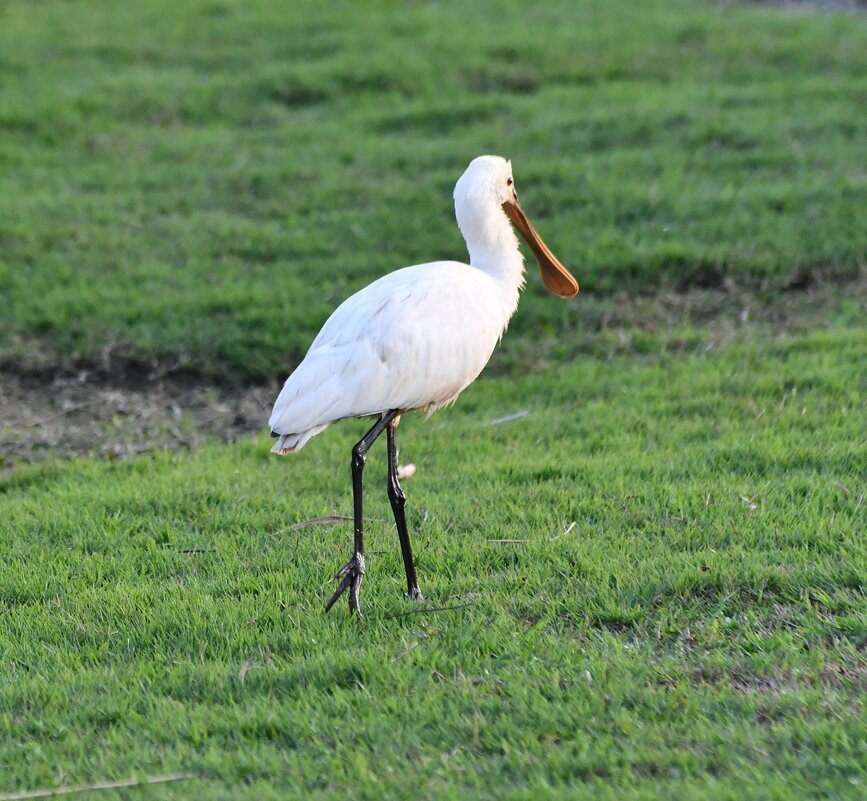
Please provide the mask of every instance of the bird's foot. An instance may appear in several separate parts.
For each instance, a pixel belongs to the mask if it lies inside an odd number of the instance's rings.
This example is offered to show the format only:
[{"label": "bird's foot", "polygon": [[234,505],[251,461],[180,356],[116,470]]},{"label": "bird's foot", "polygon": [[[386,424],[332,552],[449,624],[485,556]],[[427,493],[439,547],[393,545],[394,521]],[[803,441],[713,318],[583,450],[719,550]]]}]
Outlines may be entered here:
[{"label": "bird's foot", "polygon": [[365,563],[363,555],[356,552],[353,557],[336,573],[332,580],[341,582],[326,604],[325,610],[327,613],[345,591],[349,591],[348,597],[350,610],[355,612],[357,616],[362,617],[359,605],[359,594],[365,571]]}]

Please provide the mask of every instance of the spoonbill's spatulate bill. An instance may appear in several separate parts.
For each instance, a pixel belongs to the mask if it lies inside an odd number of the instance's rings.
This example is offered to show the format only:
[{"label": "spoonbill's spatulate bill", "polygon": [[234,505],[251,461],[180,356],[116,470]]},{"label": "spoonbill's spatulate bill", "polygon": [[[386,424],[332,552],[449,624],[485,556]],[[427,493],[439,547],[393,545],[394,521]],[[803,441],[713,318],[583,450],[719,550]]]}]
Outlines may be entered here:
[{"label": "spoonbill's spatulate bill", "polygon": [[468,246],[470,265],[444,260],[407,267],[380,278],[343,302],[325,323],[300,365],[288,378],[276,402],[268,424],[277,440],[272,450],[280,455],[297,451],[335,420],[376,415],[377,421],[352,450],[351,468],[354,504],[354,554],[334,578],[340,583],[325,607],[327,611],[347,589],[350,609],[360,615],[359,591],[365,573],[362,506],[362,474],[368,450],[384,430],[387,434],[388,492],[401,545],[409,595],[421,600],[404,513],[405,495],[398,481],[395,431],[402,413],[417,410],[433,411],[452,402],[482,371],[515,311],[524,282],[524,263],[512,225],[522,234],[536,258],[544,285],[553,293],[566,299],[578,293],[578,283],[544,244],[521,207],[514,186],[511,163],[497,156],[480,156],[472,161],[454,189],[456,220]]}]

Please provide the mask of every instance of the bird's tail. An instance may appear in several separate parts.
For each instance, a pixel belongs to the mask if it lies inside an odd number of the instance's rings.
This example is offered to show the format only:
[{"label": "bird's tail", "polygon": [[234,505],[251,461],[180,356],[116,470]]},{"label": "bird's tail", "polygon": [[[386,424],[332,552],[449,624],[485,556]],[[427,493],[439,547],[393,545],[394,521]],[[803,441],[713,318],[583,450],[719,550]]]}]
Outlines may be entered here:
[{"label": "bird's tail", "polygon": [[272,436],[278,437],[277,441],[271,449],[272,452],[280,455],[284,455],[298,451],[312,438],[328,427],[328,424],[320,425],[299,433],[279,434],[272,431]]}]

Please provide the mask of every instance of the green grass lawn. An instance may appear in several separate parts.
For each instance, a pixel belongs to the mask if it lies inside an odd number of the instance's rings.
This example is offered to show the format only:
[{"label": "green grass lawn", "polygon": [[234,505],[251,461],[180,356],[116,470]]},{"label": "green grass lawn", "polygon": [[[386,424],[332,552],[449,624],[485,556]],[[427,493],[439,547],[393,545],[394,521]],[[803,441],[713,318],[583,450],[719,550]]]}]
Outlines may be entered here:
[{"label": "green grass lawn", "polygon": [[[257,2],[11,2],[0,10],[0,212],[0,363],[53,368],[106,358],[153,359],[229,381],[275,377],[300,356],[329,309],[386,270],[422,261],[466,256],[452,216],[451,189],[471,157],[487,151],[510,156],[526,207],[551,245],[588,292],[737,283],[775,288],[821,276],[853,278],[867,257],[867,114],[867,19],[859,15],[818,14],[684,2],[507,2],[443,3]],[[536,321],[557,330],[565,316],[534,284],[524,302],[529,314],[514,321],[512,342],[532,341]]]},{"label": "green grass lawn", "polygon": [[[867,351],[862,333],[838,328],[673,361],[583,360],[523,377],[481,380],[450,410],[401,424],[404,458],[420,468],[406,489],[425,606],[461,608],[423,613],[405,599],[400,555],[384,491],[384,449],[380,443],[368,462],[369,570],[361,598],[367,617],[358,625],[342,603],[325,616],[326,580],[350,553],[348,526],[290,529],[297,521],[351,510],[348,456],[364,422],[334,426],[292,459],[270,457],[265,439],[117,463],[82,460],[21,469],[0,487],[4,545],[0,559],[0,733],[0,775],[7,790],[188,770],[198,779],[166,789],[140,790],[135,798],[316,798],[862,798],[867,780],[863,707],[867,645],[864,367]],[[530,414],[496,426],[490,421],[520,410]]]},{"label": "green grass lawn", "polygon": [[[349,525],[292,528],[297,522],[350,512],[349,450],[368,422],[335,425],[290,459],[271,457],[267,437],[124,460],[71,457],[62,438],[0,466],[0,794],[185,771],[194,778],[175,784],[99,793],[99,799],[474,798],[860,800],[867,792],[867,543],[867,281],[867,17],[719,2],[305,2],[6,0],[0,21],[0,378],[55,375],[98,364],[108,382],[183,369],[202,382],[249,385],[284,377],[337,303],[381,273],[414,262],[466,255],[452,215],[451,188],[470,158],[486,151],[512,157],[521,198],[546,240],[583,285],[569,303],[546,297],[534,273],[492,369],[449,410],[400,424],[403,461],[417,464],[407,507],[425,604],[409,603],[385,489],[384,443],[378,443],[367,466],[368,566],[359,625],[342,604],[325,616],[329,577],[351,555]],[[1,416],[0,449],[20,441]]]}]

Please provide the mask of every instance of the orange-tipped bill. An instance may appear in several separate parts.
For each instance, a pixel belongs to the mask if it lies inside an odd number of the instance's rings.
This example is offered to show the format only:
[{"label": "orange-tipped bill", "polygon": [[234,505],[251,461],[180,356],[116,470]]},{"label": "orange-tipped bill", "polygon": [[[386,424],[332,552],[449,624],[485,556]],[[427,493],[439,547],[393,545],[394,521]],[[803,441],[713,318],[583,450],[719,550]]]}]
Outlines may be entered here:
[{"label": "orange-tipped bill", "polygon": [[567,298],[575,296],[579,290],[579,284],[575,279],[553,254],[541,239],[521,207],[516,194],[512,198],[503,203],[502,207],[509,219],[522,236],[535,255],[539,266],[543,283],[549,291],[560,297]]}]

